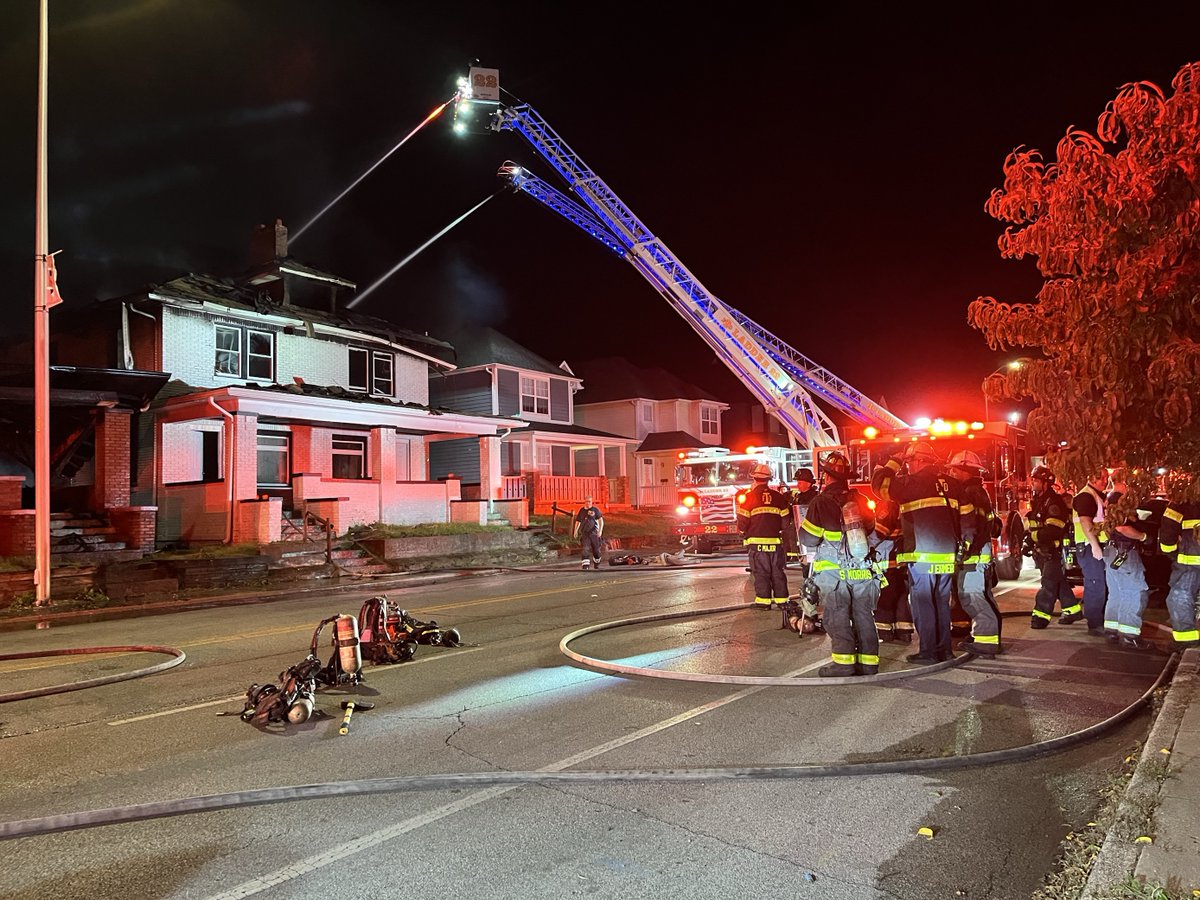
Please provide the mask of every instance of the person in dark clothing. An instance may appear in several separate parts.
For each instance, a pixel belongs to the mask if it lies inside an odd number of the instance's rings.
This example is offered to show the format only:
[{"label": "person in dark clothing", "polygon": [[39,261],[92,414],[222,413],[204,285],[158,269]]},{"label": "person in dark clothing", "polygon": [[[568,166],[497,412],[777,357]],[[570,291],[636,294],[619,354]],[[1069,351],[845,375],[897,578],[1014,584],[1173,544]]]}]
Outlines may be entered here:
[{"label": "person in dark clothing", "polygon": [[952,659],[950,602],[959,545],[959,523],[958,500],[949,481],[941,472],[938,458],[928,442],[912,442],[905,450],[872,472],[872,489],[882,499],[899,503],[905,550],[899,559],[908,564],[910,583],[910,602],[919,642],[919,651],[906,657],[909,662],[926,665]]},{"label": "person in dark clothing", "polygon": [[971,620],[971,639],[959,645],[958,649],[978,655],[992,657],[1000,653],[1000,616],[992,595],[992,537],[996,519],[990,498],[983,486],[981,474],[986,470],[979,456],[972,451],[959,451],[952,456],[948,464],[949,475],[958,483],[960,526],[962,548],[956,583],[960,603]]},{"label": "person in dark clothing", "polygon": [[1080,607],[1074,596],[1066,577],[1063,561],[1063,540],[1070,514],[1062,498],[1055,489],[1055,474],[1047,466],[1039,465],[1032,470],[1030,477],[1032,494],[1028,516],[1029,530],[1028,535],[1035,561],[1041,572],[1040,586],[1034,600],[1034,607],[1031,612],[1031,628],[1042,629],[1050,624],[1056,602],[1065,603],[1062,609],[1063,617],[1074,616],[1067,624],[1079,617]]},{"label": "person in dark clothing", "polygon": [[875,512],[875,550],[877,562],[885,568],[875,615],[876,627],[881,641],[889,641],[899,643],[911,643],[913,634],[912,615],[908,597],[908,574],[906,566],[898,560],[903,549],[902,532],[898,506],[894,501],[878,500]]},{"label": "person in dark clothing", "polygon": [[756,609],[771,610],[776,603],[782,608],[789,598],[786,571],[781,561],[784,528],[791,528],[791,510],[788,495],[770,487],[771,468],[764,464],[758,464],[752,472],[753,486],[738,498],[737,517],[738,528],[748,552],[750,570],[754,580]]},{"label": "person in dark clothing", "polygon": [[871,557],[871,542],[875,523],[866,498],[847,485],[850,468],[848,459],[838,451],[829,454],[824,463],[825,486],[809,506],[800,531],[800,540],[814,557],[813,576],[823,602],[825,631],[830,635],[832,661],[818,670],[820,677],[829,677],[877,674],[879,665],[879,638],[874,619],[875,606],[879,596],[879,575]]},{"label": "person in dark clothing", "polygon": [[598,568],[602,560],[602,549],[601,538],[604,526],[603,515],[599,508],[593,505],[593,497],[585,497],[585,505],[579,509],[574,519],[573,537],[582,541],[582,569],[586,570],[593,566]]},{"label": "person in dark clothing", "polygon": [[1200,632],[1197,625],[1197,602],[1200,597],[1200,501],[1176,501],[1170,503],[1164,512],[1159,532],[1160,549],[1172,559],[1169,587],[1166,603],[1172,626],[1174,648],[1179,649],[1200,646]]},{"label": "person in dark clothing", "polygon": [[788,558],[797,558],[801,555],[798,539],[798,531],[808,506],[818,494],[813,473],[810,468],[801,468],[795,472],[795,487],[788,492],[788,500],[792,510],[792,527],[784,530],[784,546]]}]

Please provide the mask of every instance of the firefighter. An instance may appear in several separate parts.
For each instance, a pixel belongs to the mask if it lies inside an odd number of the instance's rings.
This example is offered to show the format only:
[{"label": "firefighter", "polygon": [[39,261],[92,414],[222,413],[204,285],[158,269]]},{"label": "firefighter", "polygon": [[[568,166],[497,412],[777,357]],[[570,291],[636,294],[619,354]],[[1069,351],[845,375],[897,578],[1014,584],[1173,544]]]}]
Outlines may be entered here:
[{"label": "firefighter", "polygon": [[908,596],[908,574],[906,568],[898,559],[903,547],[899,510],[896,502],[878,499],[875,511],[875,548],[876,558],[885,569],[876,610],[875,621],[880,640],[911,644],[913,632],[912,617]]},{"label": "firefighter", "polygon": [[1197,602],[1200,597],[1200,501],[1176,501],[1170,503],[1164,512],[1159,534],[1161,552],[1171,556],[1172,562],[1166,606],[1170,615],[1175,649],[1200,646],[1200,632],[1197,625]]},{"label": "firefighter", "polygon": [[899,559],[908,564],[912,614],[919,640],[919,651],[907,656],[907,661],[926,666],[954,658],[951,646],[951,598],[958,547],[958,500],[952,493],[952,487],[940,470],[939,461],[929,442],[912,442],[904,451],[872,472],[872,489],[882,499],[899,503],[905,550]]},{"label": "firefighter", "polygon": [[782,544],[784,529],[792,527],[789,499],[786,493],[771,488],[768,483],[771,476],[770,466],[759,463],[752,471],[753,485],[738,497],[738,528],[748,549],[749,565],[754,581],[755,593],[755,609],[771,610],[776,603],[782,608],[788,599],[788,584],[781,556],[784,552]]},{"label": "firefighter", "polygon": [[982,477],[985,468],[978,454],[968,450],[955,453],[948,462],[949,475],[958,483],[960,526],[962,556],[956,576],[957,594],[964,609],[971,619],[971,639],[960,644],[958,649],[982,656],[993,657],[1001,652],[1000,639],[1000,616],[992,595],[993,576],[992,567],[992,540],[996,518],[990,498],[983,486]]},{"label": "firefighter", "polygon": [[[1136,514],[1114,528],[1103,551],[1108,599],[1105,606],[1103,625],[1106,638],[1126,649],[1142,651],[1155,649],[1155,644],[1141,638],[1142,618],[1149,596],[1145,566],[1138,548],[1148,540],[1147,528]],[[1108,499],[1110,504],[1115,503],[1123,491],[1119,484]]]},{"label": "firefighter", "polygon": [[1107,599],[1106,573],[1103,551],[1107,538],[1103,525],[1109,474],[1103,469],[1090,477],[1083,489],[1073,496],[1072,505],[1074,555],[1083,575],[1083,587],[1082,608],[1090,635],[1101,636],[1105,635],[1104,615]]},{"label": "firefighter", "polygon": [[824,467],[825,486],[809,506],[800,531],[800,540],[813,557],[813,574],[824,608],[823,622],[831,642],[832,661],[818,670],[819,677],[830,677],[877,674],[879,664],[879,638],[873,617],[880,590],[869,539],[874,530],[874,520],[866,498],[848,486],[850,462],[840,451],[826,456]]},{"label": "firefighter", "polygon": [[818,492],[815,486],[815,479],[810,468],[801,468],[794,473],[796,486],[787,492],[788,500],[792,513],[792,527],[784,529],[784,546],[787,559],[798,559],[802,556],[798,539],[798,531],[808,506]]},{"label": "firefighter", "polygon": [[1030,477],[1033,494],[1028,515],[1029,530],[1028,537],[1033,555],[1041,573],[1039,590],[1036,595],[1031,613],[1031,628],[1042,629],[1049,626],[1056,601],[1063,605],[1062,612],[1064,618],[1073,614],[1078,619],[1079,606],[1067,581],[1063,561],[1063,540],[1069,515],[1065,502],[1055,489],[1055,474],[1046,465],[1038,465],[1032,471]]}]

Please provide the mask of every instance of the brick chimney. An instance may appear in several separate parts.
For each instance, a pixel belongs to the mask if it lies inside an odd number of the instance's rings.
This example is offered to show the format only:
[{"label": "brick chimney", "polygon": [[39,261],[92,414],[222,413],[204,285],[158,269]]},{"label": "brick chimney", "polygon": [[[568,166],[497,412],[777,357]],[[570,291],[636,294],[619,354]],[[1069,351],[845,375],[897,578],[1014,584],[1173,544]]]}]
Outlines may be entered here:
[{"label": "brick chimney", "polygon": [[288,232],[281,219],[277,218],[272,226],[259,224],[256,228],[251,243],[251,265],[263,265],[288,256]]}]

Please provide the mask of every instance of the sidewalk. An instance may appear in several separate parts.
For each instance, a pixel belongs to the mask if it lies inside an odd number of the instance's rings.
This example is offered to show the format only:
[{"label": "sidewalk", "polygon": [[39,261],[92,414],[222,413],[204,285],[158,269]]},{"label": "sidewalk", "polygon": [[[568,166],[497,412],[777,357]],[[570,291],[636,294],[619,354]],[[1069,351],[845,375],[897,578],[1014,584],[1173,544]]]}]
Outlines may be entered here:
[{"label": "sidewalk", "polygon": [[1141,756],[1118,809],[1115,822],[1099,851],[1080,900],[1104,900],[1131,875],[1167,889],[1171,897],[1200,897],[1200,648],[1186,649],[1149,734]]}]

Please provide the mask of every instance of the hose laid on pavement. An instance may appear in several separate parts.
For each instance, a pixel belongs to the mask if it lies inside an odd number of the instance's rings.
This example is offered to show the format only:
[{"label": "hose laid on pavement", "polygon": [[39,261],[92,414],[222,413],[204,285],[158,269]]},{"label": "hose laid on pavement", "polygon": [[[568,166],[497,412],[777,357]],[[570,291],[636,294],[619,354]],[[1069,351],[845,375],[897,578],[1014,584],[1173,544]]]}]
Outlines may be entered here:
[{"label": "hose laid on pavement", "polygon": [[137,678],[167,670],[183,663],[187,657],[184,651],[174,647],[132,645],[128,646],[93,647],[60,649],[0,655],[0,662],[15,660],[60,656],[128,652],[169,654],[172,659],[147,667],[127,672],[75,682],[17,692],[0,694],[0,704],[38,697],[74,691]]},{"label": "hose laid on pavement", "polygon": [[1088,740],[1126,721],[1150,701],[1174,669],[1180,656],[1176,652],[1170,658],[1152,686],[1133,703],[1107,719],[1079,731],[1037,743],[967,755],[840,764],[698,769],[499,772],[478,772],[371,779],[260,789],[117,807],[0,823],[0,840],[227,809],[314,799],[423,790],[454,790],[470,787],[537,784],[660,783],[683,783],[799,779],[904,773],[912,774],[1015,762],[1061,751]]}]

